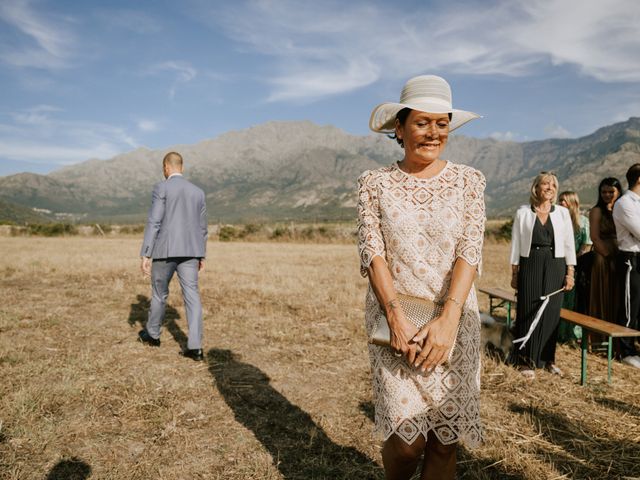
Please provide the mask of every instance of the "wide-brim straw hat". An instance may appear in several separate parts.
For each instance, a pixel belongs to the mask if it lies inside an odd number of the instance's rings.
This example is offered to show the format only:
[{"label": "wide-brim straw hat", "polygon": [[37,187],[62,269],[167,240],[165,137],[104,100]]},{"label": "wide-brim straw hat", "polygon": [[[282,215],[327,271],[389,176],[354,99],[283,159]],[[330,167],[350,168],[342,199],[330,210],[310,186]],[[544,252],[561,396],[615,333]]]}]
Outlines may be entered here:
[{"label": "wide-brim straw hat", "polygon": [[395,133],[395,121],[397,113],[404,108],[408,108],[428,113],[452,113],[449,130],[453,131],[471,120],[481,117],[477,113],[452,108],[452,97],[450,85],[443,78],[433,75],[421,75],[408,80],[404,86],[398,103],[387,102],[376,106],[372,112],[369,124],[371,130],[381,133]]}]

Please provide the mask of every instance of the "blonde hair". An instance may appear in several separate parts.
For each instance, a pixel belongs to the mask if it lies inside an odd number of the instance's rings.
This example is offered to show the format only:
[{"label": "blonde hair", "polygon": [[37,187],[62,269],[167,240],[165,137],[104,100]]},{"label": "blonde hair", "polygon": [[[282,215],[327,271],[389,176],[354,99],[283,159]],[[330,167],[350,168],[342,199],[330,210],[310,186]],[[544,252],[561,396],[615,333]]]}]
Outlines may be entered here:
[{"label": "blonde hair", "polygon": [[559,196],[558,202],[565,201],[571,217],[574,232],[578,232],[581,228],[580,223],[580,204],[579,197],[577,193],[572,191],[563,191]]},{"label": "blonde hair", "polygon": [[530,200],[530,205],[534,207],[540,204],[541,200],[537,190],[540,184],[544,181],[548,179],[552,181],[555,186],[556,190],[556,196],[551,200],[552,205],[556,203],[557,199],[557,193],[559,185],[558,180],[555,174],[551,172],[542,172],[536,176],[531,187]]}]

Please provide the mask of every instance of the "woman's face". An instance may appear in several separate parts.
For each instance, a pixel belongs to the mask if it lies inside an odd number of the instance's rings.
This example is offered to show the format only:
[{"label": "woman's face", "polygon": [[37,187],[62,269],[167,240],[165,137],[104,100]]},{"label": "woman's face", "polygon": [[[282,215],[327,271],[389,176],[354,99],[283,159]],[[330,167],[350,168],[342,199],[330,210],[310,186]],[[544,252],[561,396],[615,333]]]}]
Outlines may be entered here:
[{"label": "woman's face", "polygon": [[546,177],[540,182],[537,187],[537,193],[542,202],[552,202],[556,196],[557,190],[555,183],[550,177]]},{"label": "woman's face", "polygon": [[565,197],[560,197],[559,202],[558,200],[559,205],[565,207],[565,208],[569,208],[569,205]]},{"label": "woman's face", "polygon": [[611,204],[616,201],[619,196],[619,192],[616,188],[612,186],[604,185],[600,190],[601,197],[605,204]]},{"label": "woman's face", "polygon": [[411,161],[427,164],[431,163],[439,158],[445,147],[448,139],[449,129],[449,117],[447,113],[441,114],[428,113],[412,110],[403,125],[396,121],[396,136],[404,141],[405,157]]}]

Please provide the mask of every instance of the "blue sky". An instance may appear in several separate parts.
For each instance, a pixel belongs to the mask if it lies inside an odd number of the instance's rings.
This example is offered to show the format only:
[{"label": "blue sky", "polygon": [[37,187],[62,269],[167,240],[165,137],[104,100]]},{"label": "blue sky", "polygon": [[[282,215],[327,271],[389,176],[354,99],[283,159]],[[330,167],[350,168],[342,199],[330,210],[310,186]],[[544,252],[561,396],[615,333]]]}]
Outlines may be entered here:
[{"label": "blue sky", "polygon": [[397,101],[403,83],[413,75],[432,73],[443,76],[452,84],[454,107],[480,112],[485,117],[462,128],[460,134],[520,141],[554,137],[578,137],[615,122],[640,115],[640,3],[636,0],[380,1],[301,1],[287,0],[241,1],[168,0],[138,1],[1,0],[0,9],[0,176],[23,170],[41,172],[93,158],[107,158],[142,146],[158,148],[195,142],[271,120],[310,120],[318,124],[331,124],[354,134],[368,134],[368,119],[373,106],[384,101]]}]

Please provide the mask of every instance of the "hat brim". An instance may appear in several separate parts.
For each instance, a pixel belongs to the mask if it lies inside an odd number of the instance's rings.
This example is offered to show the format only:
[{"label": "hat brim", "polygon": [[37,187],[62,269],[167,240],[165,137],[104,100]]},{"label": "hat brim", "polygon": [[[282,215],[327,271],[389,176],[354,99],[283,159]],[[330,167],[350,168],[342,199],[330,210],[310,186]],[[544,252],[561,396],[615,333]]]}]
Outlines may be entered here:
[{"label": "hat brim", "polygon": [[408,103],[404,104],[387,102],[376,106],[372,112],[370,119],[369,126],[372,131],[380,133],[395,133],[395,121],[397,113],[404,108],[408,108],[427,113],[451,113],[452,117],[450,121],[449,131],[453,131],[470,121],[482,117],[473,112],[455,109],[448,109],[441,104],[433,103],[420,103],[412,104]]}]

